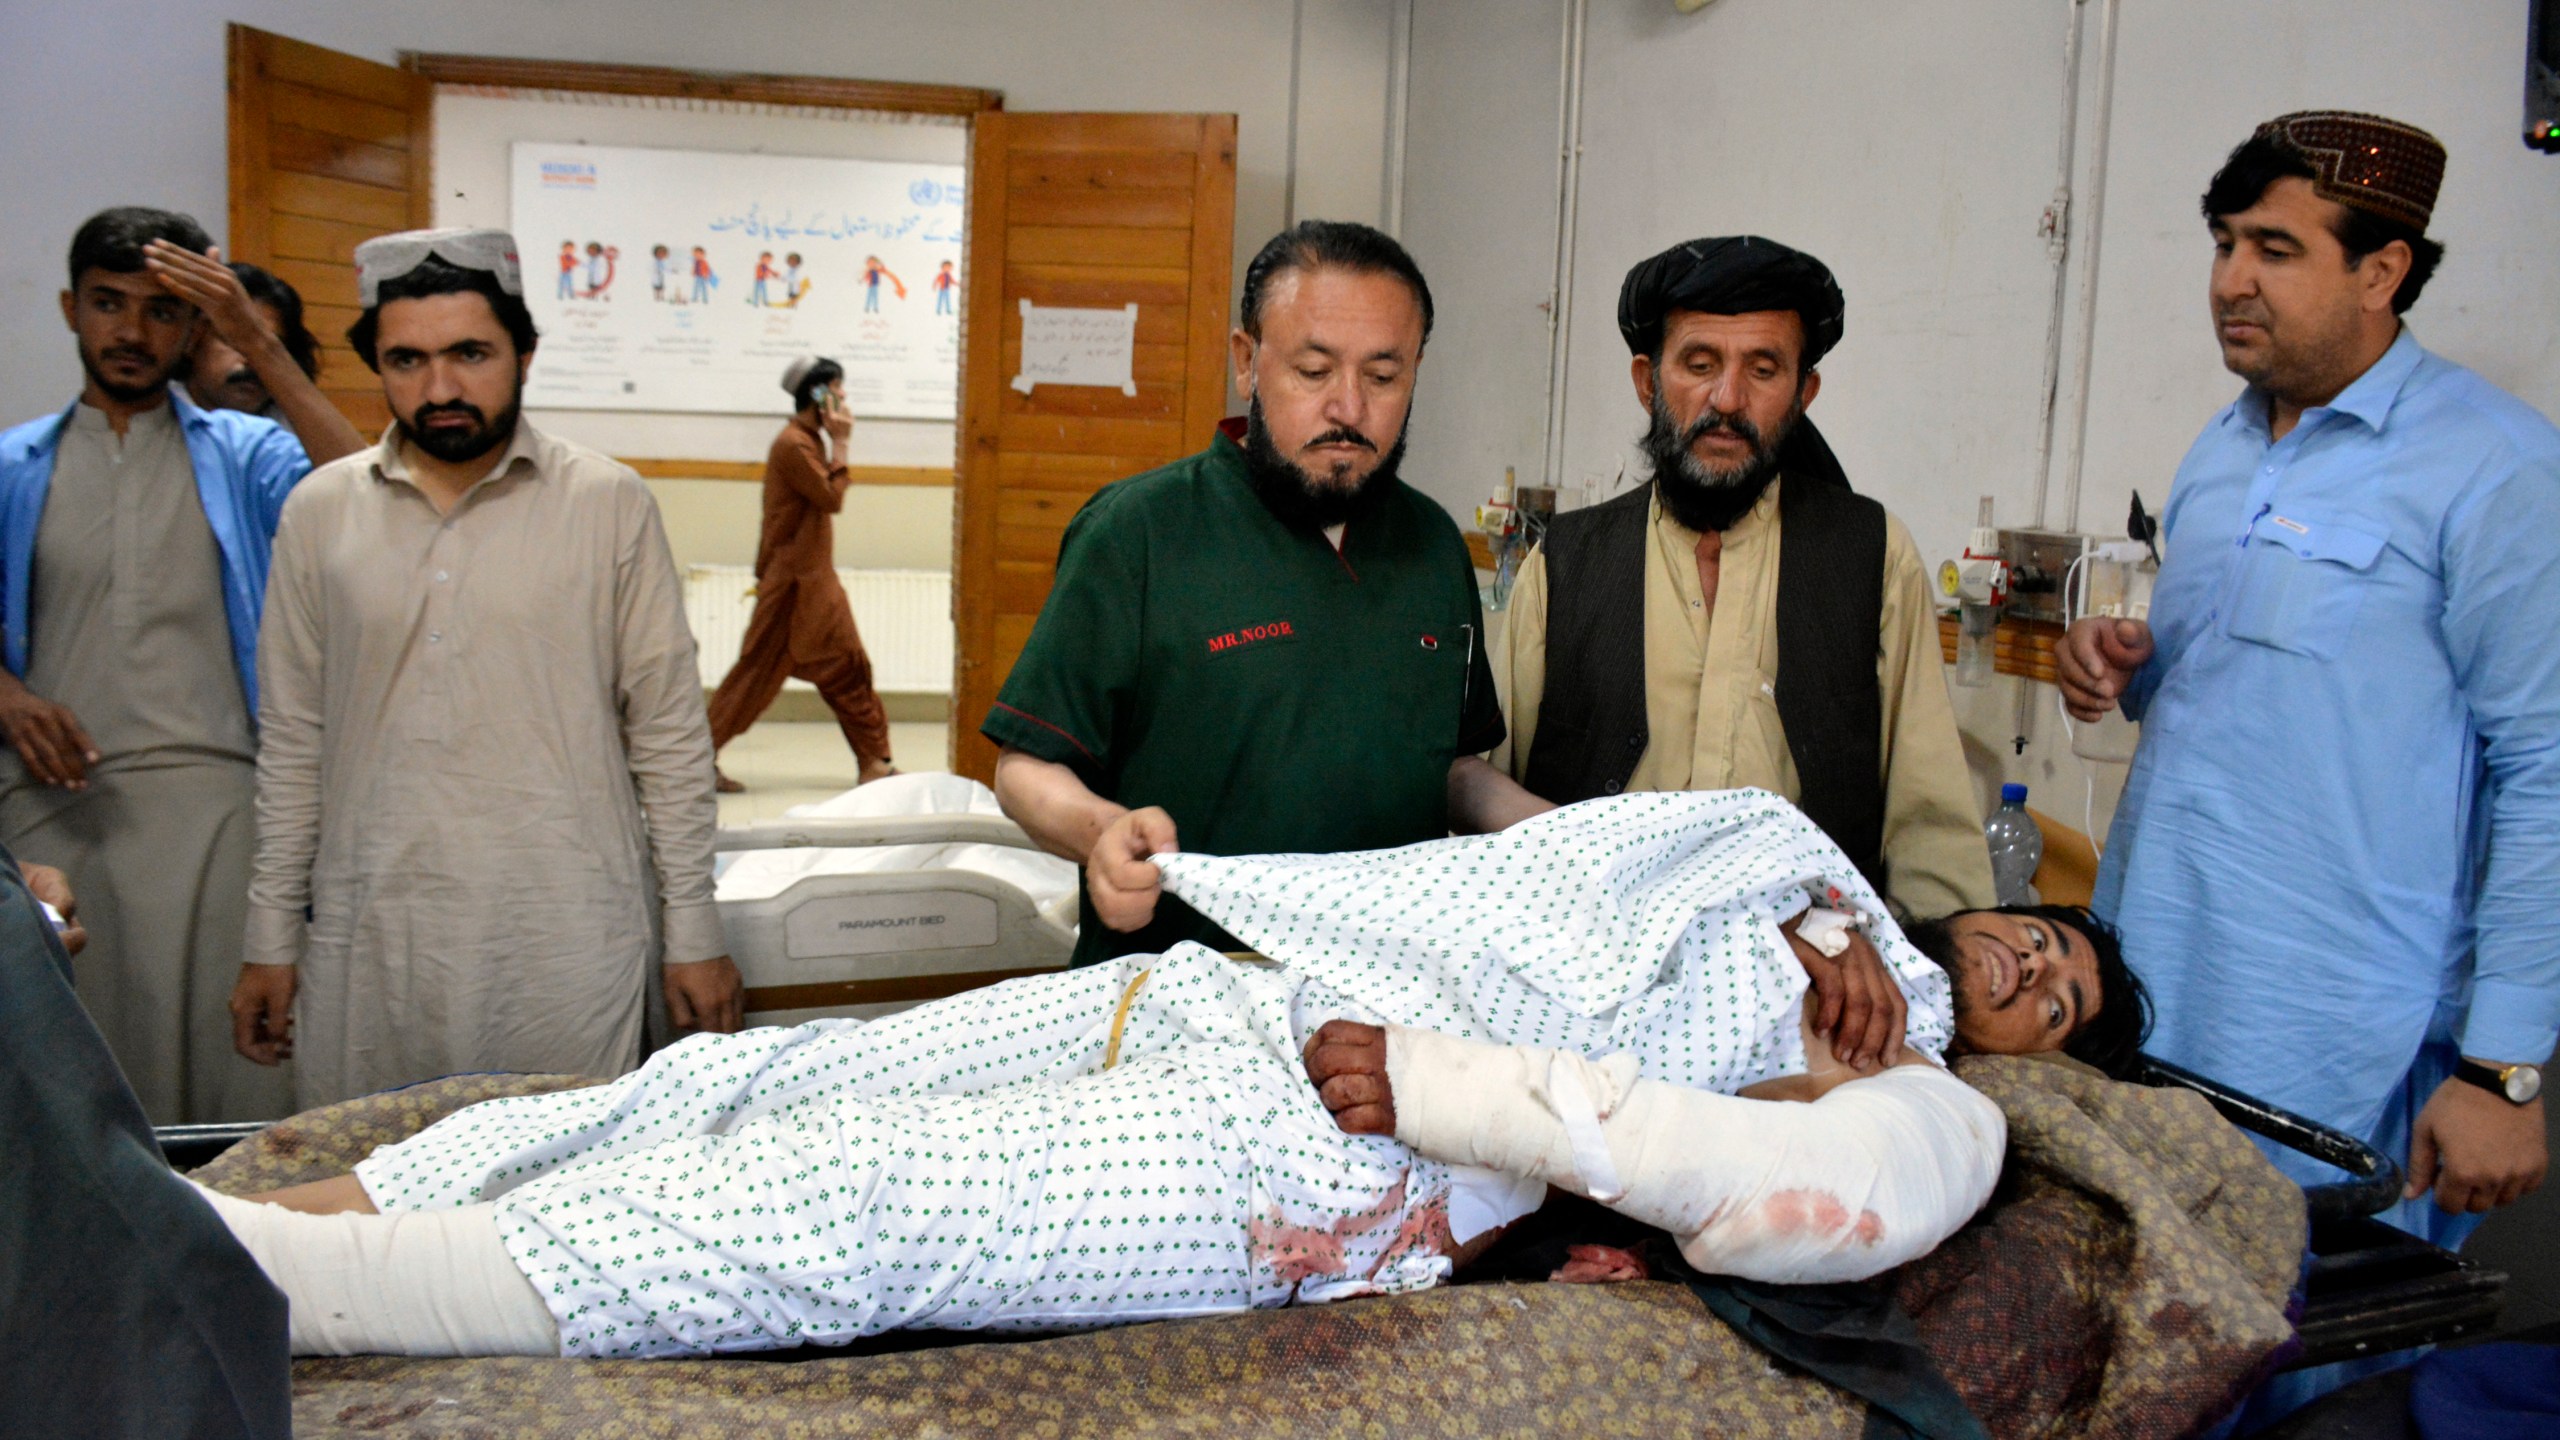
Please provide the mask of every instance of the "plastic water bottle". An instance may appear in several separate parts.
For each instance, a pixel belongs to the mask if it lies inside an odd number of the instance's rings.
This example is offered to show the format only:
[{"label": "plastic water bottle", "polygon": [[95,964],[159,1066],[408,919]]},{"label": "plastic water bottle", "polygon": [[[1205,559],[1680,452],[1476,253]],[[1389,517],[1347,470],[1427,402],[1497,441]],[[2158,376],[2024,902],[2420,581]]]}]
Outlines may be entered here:
[{"label": "plastic water bottle", "polygon": [[2039,828],[2024,809],[2029,787],[2014,782],[2002,785],[2000,807],[1984,825],[1999,905],[2032,903],[2031,881],[2041,862],[2042,840]]}]

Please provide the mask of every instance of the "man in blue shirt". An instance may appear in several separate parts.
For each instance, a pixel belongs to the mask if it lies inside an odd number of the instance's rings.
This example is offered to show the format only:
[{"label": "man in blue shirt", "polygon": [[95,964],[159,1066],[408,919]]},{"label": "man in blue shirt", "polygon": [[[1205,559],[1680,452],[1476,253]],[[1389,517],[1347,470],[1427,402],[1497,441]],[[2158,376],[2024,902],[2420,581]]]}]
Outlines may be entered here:
[{"label": "man in blue shirt", "polygon": [[[2096,909],[2121,927],[2128,955],[2159,1004],[2153,1052],[2367,1139],[2408,1164],[2407,1200],[2384,1218],[2448,1245],[2541,1183],[2547,1158],[2538,1073],[2560,1029],[2560,592],[2560,432],[2529,406],[2422,347],[2401,321],[2443,253],[2425,234],[2445,158],[2433,136],[2378,117],[2319,111],[2273,120],[2234,152],[2203,200],[2215,247],[2210,299],[2226,365],[2250,387],[2207,425],[2178,472],[2165,515],[2166,552],[2148,623],[2084,620],[2068,634],[2059,663],[2067,703],[2086,720],[2117,704],[2145,725],[2098,879]],[[2297,1180],[2335,1179],[2335,1171],[2295,1160]]]},{"label": "man in blue shirt", "polygon": [[[289,1109],[290,1081],[234,1054],[227,1004],[240,961],[253,842],[255,649],[272,535],[287,491],[311,468],[303,447],[273,420],[198,408],[173,387],[206,319],[187,291],[211,242],[191,218],[128,207],[93,216],[74,237],[63,307],[87,380],[76,404],[0,434],[0,666],[0,844],[62,868],[81,900],[92,943],[75,970],[78,992],[155,1123],[268,1118]],[[274,342],[242,332],[236,349]]]}]

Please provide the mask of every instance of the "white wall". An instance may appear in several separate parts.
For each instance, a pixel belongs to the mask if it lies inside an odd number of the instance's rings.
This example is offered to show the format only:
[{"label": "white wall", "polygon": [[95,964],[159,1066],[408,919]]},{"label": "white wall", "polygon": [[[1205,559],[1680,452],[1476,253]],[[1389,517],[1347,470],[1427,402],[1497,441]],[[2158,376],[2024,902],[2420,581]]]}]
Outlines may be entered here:
[{"label": "white wall", "polygon": [[1437,321],[1420,373],[1403,475],[1463,517],[1493,492],[1507,466],[1537,484],[1544,444],[1549,345],[1548,311],[1554,277],[1560,25],[1556,0],[1415,0],[1401,237],[1433,285]]},{"label": "white wall", "polygon": [[[434,139],[437,225],[510,225],[513,143],[529,140],[963,164],[968,157],[968,126],[956,117],[795,113],[771,106],[678,106],[627,97],[515,95],[446,91],[437,98]],[[539,409],[528,416],[551,432],[619,456],[724,461],[761,461],[781,421],[773,416]],[[843,567],[951,569],[951,487],[865,486],[849,491],[835,527],[836,559]],[[677,563],[752,564],[761,520],[761,486],[736,481],[652,479]],[[847,456],[855,466],[949,467],[955,460],[954,424],[949,421],[860,418]]]},{"label": "white wall", "polygon": [[[2003,523],[2027,523],[2037,500],[2040,397],[2053,274],[2036,226],[2057,180],[2069,5],[2056,0],[1723,0],[1690,17],[1661,0],[1590,0],[1582,173],[1564,393],[1564,482],[1614,476],[1642,427],[1613,320],[1618,284],[1629,264],[1685,237],[1749,230],[1804,247],[1836,269],[1848,299],[1847,331],[1814,412],[1856,484],[1902,517],[1931,561],[1960,547],[1979,495],[1994,495]],[[2123,6],[2096,304],[2081,529],[2119,531],[2134,487],[2157,509],[2179,457],[2208,416],[2237,391],[2212,350],[2202,303],[2209,252],[2195,201],[2220,159],[2259,119],[2310,105],[2377,110],[2428,127],[2448,143],[2452,163],[2433,231],[2452,248],[2445,269],[2411,317],[2423,340],[2551,412],[2560,412],[2559,164],[2518,144],[2524,6],[2464,0],[2371,0],[2351,17],[2321,0],[2153,0]],[[1418,0],[1405,226],[1440,300],[1443,336],[1427,366],[1409,473],[1462,515],[1510,463],[1536,475],[1546,406],[1545,269],[1553,262],[1558,41],[1567,0]],[[2020,758],[2016,681],[1955,693],[1980,789],[2024,779],[2040,808],[2104,832],[2123,770],[2072,756],[2048,687],[2036,687]],[[2084,70],[2083,150],[2097,90],[2094,52]],[[2080,333],[2066,327],[2064,390],[2074,388]]]},{"label": "white wall", "polygon": [[405,49],[962,84],[1000,89],[1015,110],[1231,112],[1239,115],[1237,265],[1282,224],[1291,142],[1293,37],[1300,36],[1296,120],[1300,211],[1374,220],[1380,212],[1391,6],[1388,0],[1113,0],[1107,5],[998,0],[742,0],[714,7],[672,3],[567,4],[560,0],[450,0],[423,6],[364,0],[93,0],[76,5],[0,0],[9,44],[0,47],[0,132],[12,140],[0,157],[0,256],[0,416],[23,417],[64,404],[77,385],[76,363],[54,307],[62,255],[78,221],[108,204],[151,203],[194,213],[219,235],[227,202],[224,22],[234,20],[388,63]]}]

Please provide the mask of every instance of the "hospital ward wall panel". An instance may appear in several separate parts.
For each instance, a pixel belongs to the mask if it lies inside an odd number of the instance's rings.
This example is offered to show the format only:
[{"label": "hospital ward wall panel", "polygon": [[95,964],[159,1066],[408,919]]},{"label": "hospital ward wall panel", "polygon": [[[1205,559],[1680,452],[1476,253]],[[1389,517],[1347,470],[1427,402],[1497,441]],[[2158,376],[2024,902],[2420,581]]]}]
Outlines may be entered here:
[{"label": "hospital ward wall panel", "polygon": [[[1338,178],[1369,199],[1354,211],[1326,201],[1325,213],[1374,221],[1381,212],[1376,179],[1383,166],[1390,7],[1371,0],[1111,0],[1103,6],[1026,5],[1019,0],[766,0],[733,16],[676,5],[615,6],[605,22],[593,8],[472,0],[406,7],[309,0],[97,0],[79,5],[22,5],[11,15],[13,44],[0,53],[0,126],[27,141],[0,156],[12,203],[0,216],[0,249],[20,259],[1,288],[0,410],[6,421],[59,409],[79,378],[55,305],[60,258],[78,221],[110,203],[161,204],[197,215],[227,243],[223,23],[234,20],[384,65],[407,51],[678,67],[705,72],[846,77],[1000,90],[1012,111],[1130,111],[1054,150],[1128,153],[1164,143],[1164,114],[1237,113],[1236,177],[1222,192],[1254,245],[1283,225],[1292,194],[1304,199]],[[1185,221],[1130,230],[1076,224],[1087,251],[1047,250],[1036,226],[1023,229],[1020,260],[1186,266],[1192,237]],[[405,223],[402,196],[307,176],[278,187],[277,212],[385,231]],[[647,455],[693,454],[638,424],[624,442],[590,423],[551,416],[554,429],[612,452]],[[884,465],[954,462],[947,426],[939,456],[915,455],[914,440],[865,424],[858,459]],[[277,121],[354,140],[386,143],[341,107],[326,114],[281,103]],[[566,105],[594,143],[658,143],[605,134],[628,117],[601,105]],[[759,460],[769,433],[737,433],[716,458]],[[437,107],[440,131],[460,123],[450,95]],[[453,154],[441,137],[434,144],[440,174]],[[1245,257],[1225,251],[1231,284]],[[305,83],[278,77],[279,96]],[[1290,170],[1324,169],[1323,183]]]},{"label": "hospital ward wall panel", "polygon": [[[2560,269],[2549,262],[2560,210],[2560,162],[2518,144],[2523,6],[2447,0],[2374,0],[2347,22],[2319,0],[2237,6],[2190,0],[2123,6],[2104,187],[2090,176],[2101,87],[2096,6],[2087,15],[2055,460],[2039,468],[2045,349],[2056,273],[2039,230],[2062,162],[2064,39],[2074,7],[2031,0],[1804,0],[1788,5],[1717,5],[1683,17],[1666,5],[1589,6],[1581,159],[1562,402],[1565,484],[1640,479],[1643,424],[1613,321],[1618,287],[1632,262],[1697,234],[1758,233],[1811,250],[1835,268],[1847,298],[1847,327],[1813,411],[1854,483],[1904,520],[1928,566],[1960,549],[1980,495],[1995,496],[2000,524],[2066,523],[2064,482],[2081,343],[2094,347],[2078,525],[2119,532],[2132,489],[2157,513],[2181,454],[2239,385],[2219,364],[2204,307],[2210,250],[2196,199],[2226,152],[2263,118],[2312,105],[2378,110],[2429,127],[2452,156],[2433,231],[2452,254],[2409,318],[2422,340],[2553,414],[2560,401]],[[1561,7],[1541,0],[1416,0],[1404,195],[1405,237],[1433,282],[1441,317],[1420,378],[1407,477],[1463,516],[1513,464],[1528,481],[1543,468],[1550,287],[1556,264]],[[2104,834],[2125,767],[2076,755],[2048,685],[2020,694],[2008,678],[1953,694],[1983,806],[2004,779],[2027,783],[2054,814]],[[2084,337],[2077,317],[2094,286],[2096,329]]]}]

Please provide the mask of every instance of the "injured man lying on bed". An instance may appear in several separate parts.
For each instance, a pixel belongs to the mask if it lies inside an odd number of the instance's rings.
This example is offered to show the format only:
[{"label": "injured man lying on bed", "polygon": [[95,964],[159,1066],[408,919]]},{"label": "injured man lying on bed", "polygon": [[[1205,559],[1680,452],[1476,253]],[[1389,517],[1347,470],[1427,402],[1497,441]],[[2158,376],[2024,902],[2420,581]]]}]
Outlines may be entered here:
[{"label": "injured man lying on bed", "polygon": [[[371,1156],[350,1176],[247,1201],[204,1192],[289,1299],[295,1353],[693,1355],[840,1343],[895,1328],[1058,1330],[1426,1288],[1557,1186],[1667,1230],[1700,1270],[1789,1283],[1865,1278],[1925,1253],[1972,1216],[1997,1182],[2005,1136],[2000,1110],[1933,1061],[1951,1048],[2124,1061],[2139,1042],[2141,998],[2101,931],[2045,912],[1970,912],[1905,935],[1844,856],[1790,804],[1763,792],[1630,794],[1556,810],[1501,833],[1343,856],[1159,857],[1167,888],[1278,964],[1241,963],[1198,946],[989,987],[888,1017],[686,1038],[622,1079],[588,1089],[483,1101]],[[1908,1026],[1872,1045],[1828,1012],[1901,1013]]]}]

